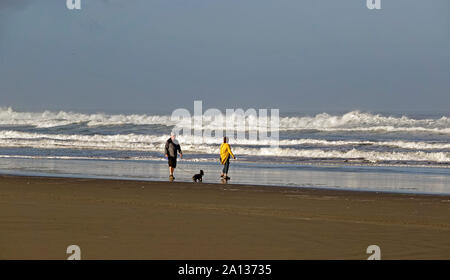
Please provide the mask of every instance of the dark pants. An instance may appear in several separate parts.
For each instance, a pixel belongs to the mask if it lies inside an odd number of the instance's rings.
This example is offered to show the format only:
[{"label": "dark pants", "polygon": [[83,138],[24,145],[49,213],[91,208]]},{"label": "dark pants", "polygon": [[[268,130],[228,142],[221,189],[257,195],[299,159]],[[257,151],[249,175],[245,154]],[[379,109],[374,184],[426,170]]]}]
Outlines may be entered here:
[{"label": "dark pants", "polygon": [[168,163],[170,167],[176,168],[177,158],[178,157],[174,157],[168,156]]},{"label": "dark pants", "polygon": [[230,157],[228,157],[224,164],[223,170],[222,173],[227,174],[229,169],[230,161]]}]

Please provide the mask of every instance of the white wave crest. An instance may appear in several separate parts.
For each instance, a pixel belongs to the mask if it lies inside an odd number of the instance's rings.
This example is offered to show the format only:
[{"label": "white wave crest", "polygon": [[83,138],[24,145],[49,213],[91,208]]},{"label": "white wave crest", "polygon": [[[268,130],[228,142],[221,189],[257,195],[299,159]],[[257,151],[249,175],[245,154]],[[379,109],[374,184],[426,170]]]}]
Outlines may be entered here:
[{"label": "white wave crest", "polygon": [[[365,159],[372,162],[383,161],[417,161],[450,162],[449,153],[442,151],[438,152],[410,151],[405,152],[387,151],[368,151],[355,148],[346,151],[338,150],[305,149],[288,147],[290,146],[307,144],[311,145],[336,146],[359,145],[375,145],[392,146],[415,149],[450,149],[450,144],[444,143],[405,142],[399,141],[388,142],[352,141],[332,141],[309,139],[301,139],[297,140],[282,140],[279,147],[258,147],[266,144],[251,141],[234,144],[234,150],[238,155],[265,156],[311,158]],[[73,135],[28,133],[15,131],[0,131],[0,146],[5,147],[59,148],[126,150],[162,152],[168,136],[142,135],[131,134],[125,135]],[[199,145],[194,143],[192,138],[179,136],[183,150],[192,153],[217,154],[220,139],[210,138],[207,143]],[[250,144],[255,147],[245,147]]]},{"label": "white wave crest", "polygon": [[[443,163],[450,163],[450,153],[440,152],[431,153],[419,151],[415,152],[389,152],[367,151],[362,151],[355,149],[348,151],[335,151],[337,150],[326,151],[317,149],[311,150],[303,150],[276,148],[262,148],[258,151],[254,151],[257,155],[264,156],[274,156],[272,155],[290,157],[308,158],[321,159],[360,159],[372,162],[389,161],[411,161],[418,162],[425,161]],[[247,151],[235,151],[244,153]]]},{"label": "white wave crest", "polygon": [[[313,116],[297,117],[280,117],[279,130],[304,130],[337,131],[400,132],[413,132],[436,133],[450,134],[450,118],[445,116],[438,119],[414,119],[404,116],[400,117],[386,116],[356,111],[353,111],[342,115],[336,116],[324,113]],[[61,111],[59,112],[53,112],[47,111],[38,113],[30,112],[17,112],[10,108],[0,108],[0,125],[7,126],[15,126],[22,125],[43,128],[62,126],[79,123],[86,123],[90,126],[122,125],[127,124],[142,125],[157,124],[161,125],[172,126],[176,124],[169,115],[140,115],[136,114],[128,115],[121,114],[117,115],[110,115],[101,113],[95,114],[85,114]],[[211,122],[205,121],[202,127],[204,129],[226,129],[225,125],[212,124]],[[254,122],[254,118],[250,116],[246,118],[246,122]],[[238,130],[242,125],[237,125]],[[234,115],[230,119],[236,119]]]},{"label": "white wave crest", "polygon": [[[24,146],[29,145],[35,147],[61,147],[63,146],[75,148],[99,148],[137,150],[146,150],[150,147],[155,146],[161,146],[169,137],[165,135],[146,135],[130,134],[108,135],[76,135],[54,134],[45,134],[5,130],[0,132],[0,146]],[[336,140],[336,141],[316,139],[294,139],[290,140],[279,140],[278,146],[299,146],[303,145],[314,146],[363,146],[367,145],[391,147],[418,150],[443,150],[450,149],[450,143],[394,141],[352,141]],[[234,145],[269,146],[275,142],[272,140],[260,140],[242,139],[233,141]],[[220,145],[222,139],[215,137],[202,137],[202,143],[208,145]],[[179,135],[178,140],[185,145],[193,145],[197,142],[193,136],[189,136]]]},{"label": "white wave crest", "polygon": [[[38,148],[59,147],[82,148],[98,148],[128,150],[147,150],[152,147],[161,147],[169,137],[166,135],[147,135],[129,134],[107,135],[74,135],[33,133],[7,130],[0,131],[0,132],[0,146],[7,147],[17,146],[15,147],[30,146]],[[311,139],[292,139],[290,140],[278,140],[278,146],[322,146],[326,147],[335,146],[379,146],[417,150],[450,150],[450,143],[394,141],[355,141]],[[233,140],[233,145],[264,146],[269,146],[275,143],[273,140],[245,139]],[[202,144],[211,145],[220,145],[222,142],[222,138],[206,136],[201,138]],[[195,137],[180,135],[176,138],[184,145],[193,145],[197,143]]]},{"label": "white wave crest", "polygon": [[84,122],[91,126],[121,125],[126,124],[145,125],[150,124],[166,124],[173,125],[173,122],[170,122],[170,116],[163,116],[139,115],[135,114],[129,115],[110,115],[101,113],[95,114],[85,114],[61,111],[59,112],[52,112],[48,111],[42,112],[17,112],[9,108],[0,108],[0,125],[11,125],[32,126],[40,128],[45,128],[69,125],[69,124],[84,123]]},{"label": "white wave crest", "polygon": [[356,111],[352,111],[341,116],[335,116],[325,113],[319,114],[313,117],[288,117],[280,119],[280,127],[287,130],[304,130],[309,129],[314,130],[337,131],[388,131],[421,132],[444,133],[450,133],[450,118],[444,116],[438,119],[412,119],[405,116],[399,117],[385,116],[378,114],[373,114]]}]

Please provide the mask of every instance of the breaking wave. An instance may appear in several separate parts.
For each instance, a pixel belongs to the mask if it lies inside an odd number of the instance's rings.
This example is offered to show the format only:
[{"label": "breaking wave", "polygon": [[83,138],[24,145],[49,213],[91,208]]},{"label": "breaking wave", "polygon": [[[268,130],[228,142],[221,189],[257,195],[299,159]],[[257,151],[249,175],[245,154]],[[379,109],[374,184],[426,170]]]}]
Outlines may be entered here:
[{"label": "breaking wave", "polygon": [[[437,118],[418,118],[389,116],[353,111],[342,115],[333,115],[324,113],[313,116],[303,116],[281,117],[279,124],[281,140],[265,139],[254,139],[232,140],[233,148],[236,154],[245,156],[248,160],[263,160],[269,156],[268,162],[281,162],[287,158],[289,162],[307,159],[346,159],[364,162],[424,162],[438,164],[450,164],[450,118],[444,116]],[[113,115],[100,113],[94,114],[85,114],[70,112],[18,112],[10,108],[0,108],[0,157],[51,156],[74,158],[105,156],[112,159],[124,157],[140,159],[157,158],[162,155],[167,135],[176,123],[167,115],[123,114]],[[182,143],[182,149],[193,156],[189,160],[212,160],[217,158],[218,148],[221,141],[220,137],[207,136],[200,139],[182,133],[177,139]],[[226,128],[221,124],[211,123],[206,118],[201,129],[220,130]],[[247,124],[256,122],[254,117],[246,117]],[[237,120],[238,115],[232,115],[231,119]],[[48,149],[59,149],[56,153]],[[244,125],[243,130],[250,131]]]},{"label": "breaking wave", "polygon": [[[60,147],[75,148],[117,149],[124,150],[146,150],[154,148],[160,148],[169,137],[166,135],[151,135],[129,134],[103,135],[81,135],[49,134],[25,132],[6,130],[0,131],[0,146],[7,147],[23,147],[25,146],[37,148],[56,148]],[[450,143],[446,142],[430,142],[390,141],[369,141],[365,140],[361,141],[328,140],[316,139],[289,139],[287,140],[280,140],[276,143],[280,146],[322,146],[326,147],[331,146],[377,146],[419,150],[450,150]],[[243,139],[234,141],[232,145],[259,146],[269,146],[275,143],[273,140],[259,140]],[[183,145],[195,145],[197,140],[192,136],[185,136],[181,135],[177,137]],[[202,144],[211,145],[220,145],[222,140],[217,137],[202,137]]]},{"label": "breaking wave", "polygon": [[[271,143],[267,141],[247,140],[238,142],[233,144],[235,153],[240,155],[308,158],[315,159],[359,159],[372,162],[387,161],[430,161],[440,163],[450,163],[450,143],[436,143],[393,141],[335,141],[308,139],[299,139],[297,140],[281,140],[278,147],[267,147]],[[78,149],[149,151],[162,153],[167,136],[143,135],[130,134],[124,135],[80,135],[48,134],[32,133],[13,131],[0,131],[0,147],[25,147],[51,149],[65,148]],[[180,136],[179,138],[184,150],[190,153],[211,154],[217,154],[220,139],[214,138],[205,138],[205,143],[200,145],[195,144],[193,137]],[[386,151],[372,151],[357,148],[360,146],[364,147],[368,145],[412,149],[412,151],[394,151],[386,149]],[[303,149],[302,145],[313,146],[309,149]],[[422,150],[445,150],[443,151],[431,151],[427,152]]]},{"label": "breaking wave", "polygon": [[[432,133],[450,134],[450,118],[446,116],[436,119],[415,119],[404,116],[400,117],[388,116],[357,111],[353,111],[342,115],[331,115],[327,113],[323,113],[312,116],[280,117],[279,129],[283,131],[290,130],[346,131],[389,132],[406,132],[411,133],[415,132]],[[38,128],[47,128],[71,125],[72,124],[85,124],[88,126],[107,126],[131,124],[132,125],[152,125],[173,126],[177,123],[171,119],[170,115],[156,115],[136,114],[126,115],[124,114],[112,115],[100,113],[92,114],[85,114],[61,111],[59,112],[19,112],[15,111],[11,108],[0,108],[0,126],[30,126]],[[225,129],[225,125],[218,125],[205,121],[203,125],[203,129]],[[255,121],[253,117],[246,117],[246,123]],[[231,119],[236,119],[236,116],[231,116]]]}]

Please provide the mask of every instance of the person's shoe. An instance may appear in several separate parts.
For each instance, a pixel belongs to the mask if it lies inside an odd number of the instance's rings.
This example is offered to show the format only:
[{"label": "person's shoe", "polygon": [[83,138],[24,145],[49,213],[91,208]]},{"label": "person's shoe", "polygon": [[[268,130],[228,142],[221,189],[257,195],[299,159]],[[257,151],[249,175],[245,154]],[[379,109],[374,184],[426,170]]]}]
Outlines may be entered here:
[{"label": "person's shoe", "polygon": [[170,175],[169,177],[170,179],[174,179],[176,178],[172,175]]},{"label": "person's shoe", "polygon": [[230,177],[226,176],[225,178],[226,180],[230,180]]}]

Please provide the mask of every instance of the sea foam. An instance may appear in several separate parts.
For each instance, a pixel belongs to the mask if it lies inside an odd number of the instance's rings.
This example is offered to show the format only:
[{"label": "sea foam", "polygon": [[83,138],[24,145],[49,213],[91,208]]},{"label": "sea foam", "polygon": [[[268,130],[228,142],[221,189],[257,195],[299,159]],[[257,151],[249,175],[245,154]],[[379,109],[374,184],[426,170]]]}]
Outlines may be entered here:
[{"label": "sea foam", "polygon": [[[345,131],[389,132],[416,132],[446,134],[450,134],[450,118],[446,116],[436,119],[414,119],[404,116],[400,117],[388,116],[357,111],[353,111],[342,115],[331,115],[327,113],[323,113],[312,116],[280,117],[279,129],[283,131],[290,130]],[[90,114],[84,114],[64,111],[56,112],[47,111],[43,112],[19,112],[15,111],[11,108],[0,108],[0,125],[5,126],[33,126],[39,128],[47,128],[85,123],[88,126],[116,126],[129,124],[134,125],[152,125],[173,126],[177,123],[171,120],[171,116],[167,115],[126,114],[111,115],[102,113]],[[213,123],[209,122],[205,119],[202,129],[226,129],[226,126],[219,126]],[[246,118],[246,122],[250,121],[251,116]],[[247,124],[245,130],[250,130]],[[241,129],[240,124],[235,127]],[[234,119],[232,115],[230,118]]]}]

